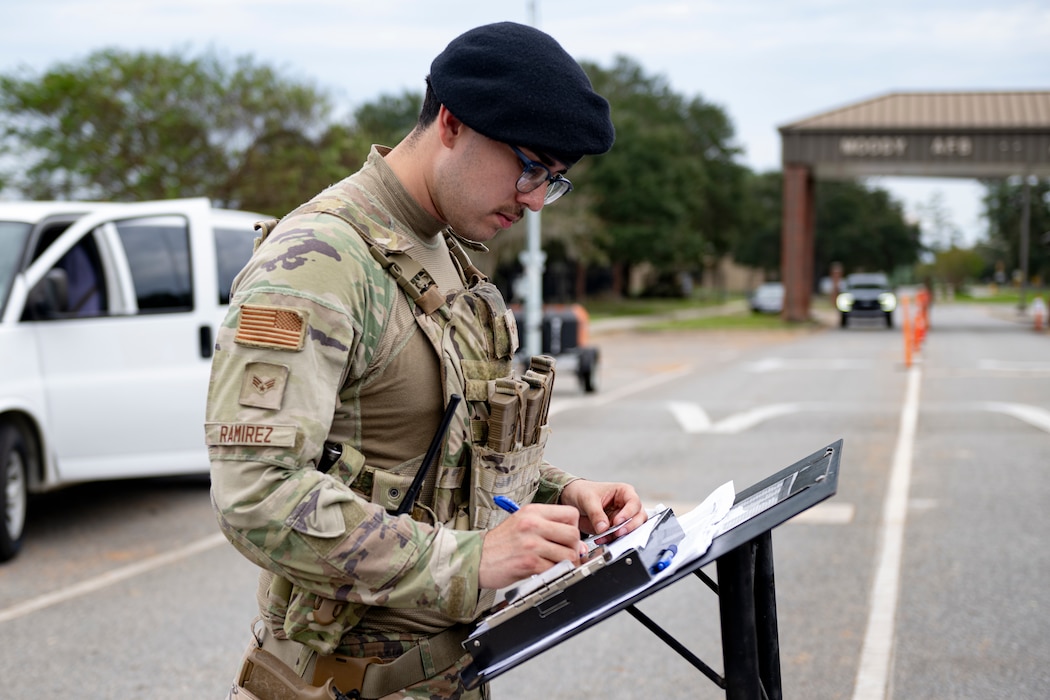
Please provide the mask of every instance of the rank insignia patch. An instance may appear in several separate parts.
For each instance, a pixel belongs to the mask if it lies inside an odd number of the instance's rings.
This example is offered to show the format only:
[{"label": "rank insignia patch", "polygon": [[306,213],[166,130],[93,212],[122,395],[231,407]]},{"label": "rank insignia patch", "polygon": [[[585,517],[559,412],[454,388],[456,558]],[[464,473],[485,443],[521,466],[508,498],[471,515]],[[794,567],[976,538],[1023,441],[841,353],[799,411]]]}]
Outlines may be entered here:
[{"label": "rank insignia patch", "polygon": [[276,410],[280,409],[289,373],[288,367],[270,363],[256,362],[246,364],[239,397],[240,405]]},{"label": "rank insignia patch", "polygon": [[241,313],[235,338],[236,343],[247,346],[297,351],[302,349],[307,325],[304,310],[247,304],[241,307]]}]

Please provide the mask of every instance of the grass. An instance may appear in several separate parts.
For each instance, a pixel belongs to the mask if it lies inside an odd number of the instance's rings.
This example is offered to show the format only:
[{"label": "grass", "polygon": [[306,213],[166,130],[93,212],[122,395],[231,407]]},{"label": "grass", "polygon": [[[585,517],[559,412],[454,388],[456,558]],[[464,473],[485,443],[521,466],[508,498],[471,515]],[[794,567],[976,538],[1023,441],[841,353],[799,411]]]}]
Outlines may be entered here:
[{"label": "grass", "polygon": [[[628,317],[635,318],[649,316],[653,317],[652,322],[643,322],[636,328],[643,331],[746,330],[770,330],[793,329],[819,326],[816,322],[800,323],[788,323],[775,314],[755,314],[740,304],[746,298],[741,294],[730,294],[718,299],[695,298],[690,299],[672,298],[656,298],[589,300],[585,305],[591,320]],[[712,310],[706,314],[698,314],[694,317],[687,312]],[[731,302],[731,307],[722,312],[717,309]],[[680,318],[669,318],[673,314],[680,314]],[[814,304],[821,303],[814,299]]]},{"label": "grass", "polygon": [[[984,294],[973,295],[968,293],[961,292],[954,295],[954,301],[959,302],[985,304],[1017,304],[1020,299],[1020,291],[1010,290],[1008,291],[1000,291],[992,295]],[[1038,290],[1030,290],[1026,296],[1029,300],[1035,296],[1041,295]]]},{"label": "grass", "polygon": [[686,310],[708,308],[722,305],[727,301],[742,298],[742,295],[730,295],[725,298],[715,299],[687,298],[641,298],[598,300],[588,300],[584,305],[590,317],[595,319],[657,315]]},{"label": "grass", "polygon": [[800,324],[786,322],[777,315],[771,314],[755,314],[746,312],[738,313],[722,314],[698,318],[675,320],[660,321],[641,326],[640,330],[647,331],[680,331],[703,330],[776,330],[788,328],[799,328],[817,325],[812,322]]}]

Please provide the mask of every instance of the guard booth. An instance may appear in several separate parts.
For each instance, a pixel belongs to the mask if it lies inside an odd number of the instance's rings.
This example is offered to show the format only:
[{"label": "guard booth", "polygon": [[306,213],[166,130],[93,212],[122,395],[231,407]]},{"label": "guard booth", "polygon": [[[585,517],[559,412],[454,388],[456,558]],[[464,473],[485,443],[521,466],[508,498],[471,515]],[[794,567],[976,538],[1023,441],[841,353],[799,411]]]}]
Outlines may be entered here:
[{"label": "guard booth", "polygon": [[[790,321],[808,321],[814,280],[814,179],[853,178],[876,176],[985,178],[1026,177],[1050,177],[1050,91],[1015,91],[1011,92],[922,92],[892,93],[841,107],[779,127],[782,141],[783,188],[782,231],[782,279],[785,285],[784,319]],[[1021,229],[1022,259],[1026,257],[1029,232]]]}]

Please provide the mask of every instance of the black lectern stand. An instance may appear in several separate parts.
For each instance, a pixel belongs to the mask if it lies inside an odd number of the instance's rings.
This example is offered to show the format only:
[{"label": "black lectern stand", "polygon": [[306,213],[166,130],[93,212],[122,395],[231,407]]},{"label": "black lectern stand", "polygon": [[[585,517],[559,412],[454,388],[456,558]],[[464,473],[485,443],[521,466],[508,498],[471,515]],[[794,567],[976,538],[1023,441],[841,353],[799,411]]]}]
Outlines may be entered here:
[{"label": "black lectern stand", "polygon": [[[546,601],[547,611],[530,617],[524,615],[503,621],[493,644],[472,636],[463,646],[474,658],[462,676],[469,688],[488,681],[624,609],[725,692],[728,700],[782,700],[782,695],[771,529],[836,493],[842,443],[841,439],[739,493],[706,553],[668,576],[639,586],[636,578],[622,584],[624,566],[609,566],[609,579],[602,582],[602,570],[559,593],[556,605]],[[719,596],[724,676],[715,671],[636,607],[636,603],[691,574],[698,577]],[[703,566],[716,563],[717,583],[702,571]],[[635,586],[626,599],[622,585]],[[536,619],[549,621],[537,629]],[[618,601],[603,608],[603,602]],[[607,601],[596,599],[607,595]]]}]

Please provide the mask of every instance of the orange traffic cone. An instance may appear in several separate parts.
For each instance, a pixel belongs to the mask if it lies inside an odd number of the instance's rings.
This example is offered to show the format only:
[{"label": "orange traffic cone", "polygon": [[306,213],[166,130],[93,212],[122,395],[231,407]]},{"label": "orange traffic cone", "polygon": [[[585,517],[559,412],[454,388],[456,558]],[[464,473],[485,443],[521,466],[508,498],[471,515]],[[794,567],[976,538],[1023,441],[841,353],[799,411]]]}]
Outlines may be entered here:
[{"label": "orange traffic cone", "polygon": [[1045,303],[1041,297],[1036,297],[1030,305],[1030,310],[1033,320],[1033,327],[1035,331],[1040,332],[1043,330],[1045,324],[1047,308]]},{"label": "orange traffic cone", "polygon": [[912,365],[913,337],[909,307],[908,298],[904,295],[901,299],[902,326],[904,341],[904,348],[905,366],[909,369]]}]

